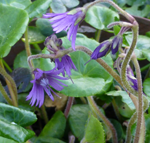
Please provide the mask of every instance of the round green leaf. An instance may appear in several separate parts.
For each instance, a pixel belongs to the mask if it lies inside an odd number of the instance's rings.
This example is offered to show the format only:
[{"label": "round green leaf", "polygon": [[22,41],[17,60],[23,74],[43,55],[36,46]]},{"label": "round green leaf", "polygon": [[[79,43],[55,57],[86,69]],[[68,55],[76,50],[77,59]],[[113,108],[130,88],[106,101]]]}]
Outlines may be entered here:
[{"label": "round green leaf", "polygon": [[35,122],[37,121],[36,115],[33,113],[29,111],[17,108],[17,107],[12,106],[2,103],[0,103],[0,119],[6,120],[10,122],[14,122],[19,125],[23,126],[27,126],[31,125]]},{"label": "round green leaf", "polygon": [[105,143],[105,135],[103,127],[100,121],[97,119],[92,115],[89,119],[87,125],[86,124],[85,135],[84,139],[86,142],[99,143]]},{"label": "round green leaf", "polygon": [[[36,44],[41,43],[45,41],[46,36],[43,35],[38,28],[33,26],[29,26],[28,33],[28,40],[30,44]],[[25,42],[25,38],[22,38],[23,42]]]},{"label": "round green leaf", "polygon": [[[49,36],[54,33],[53,29],[50,23],[49,19],[39,18],[36,22],[36,27],[38,27],[38,28],[43,35],[45,36]],[[63,37],[67,35],[67,32],[66,31],[62,31],[56,34],[56,35],[59,39],[59,37]]]},{"label": "round green leaf", "polygon": [[[150,38],[146,36],[140,35],[139,34],[138,38],[135,51],[134,51],[138,59],[139,60],[143,60],[147,58],[149,59],[149,54],[147,54],[149,53],[145,54],[146,51],[144,50],[146,50],[150,51]],[[127,41],[129,45],[131,45],[132,39],[132,35],[127,35],[126,37],[125,35],[126,41]]]},{"label": "round green leaf", "polygon": [[69,125],[73,134],[80,140],[84,137],[84,131],[87,119],[88,119],[88,117],[90,109],[88,105],[74,105],[70,108],[72,109],[70,110],[68,119]]},{"label": "round green leaf", "polygon": [[[71,58],[75,65],[78,70],[79,71],[76,71],[72,70],[72,75],[71,77],[74,83],[73,85],[71,81],[65,81],[63,82],[69,86],[67,87],[66,87],[60,92],[68,96],[79,97],[83,96],[100,95],[106,92],[110,87],[112,83],[113,78],[106,72],[102,66],[101,66],[94,60],[91,61],[85,65],[84,65],[90,58],[88,55],[80,51],[75,51],[77,52],[70,53]],[[86,36],[80,35],[80,37],[77,37],[76,41],[76,45],[81,45],[85,46],[93,51],[99,44],[99,43],[94,40],[87,38]],[[68,48],[71,47],[71,42],[66,38],[68,37],[63,37],[62,39],[64,48]],[[102,58],[106,63],[112,67],[112,63],[113,63],[110,55],[105,56],[107,57]]]},{"label": "round green leaf", "polygon": [[2,21],[0,23],[0,58],[7,56],[11,48],[21,37],[25,30],[28,23],[28,15],[25,11],[14,7],[3,5],[0,4],[0,19],[2,19]]},{"label": "round green leaf", "polygon": [[18,125],[13,122],[10,123],[10,122],[2,120],[0,120],[0,128],[1,126],[0,131],[0,136],[10,139],[14,140],[21,143],[26,141],[32,137],[32,135],[33,137],[35,133],[33,131],[24,129],[24,128]]},{"label": "round green leaf", "polygon": [[48,7],[49,7],[52,0],[37,0],[35,1],[26,8],[26,10],[28,13],[30,18],[36,17],[37,15],[42,14],[43,14]]},{"label": "round green leaf", "polygon": [[119,19],[119,15],[115,12],[108,8],[99,6],[92,6],[87,12],[86,14],[85,21],[97,29],[102,29],[100,30],[107,29],[108,24],[109,24],[115,21],[115,19]]},{"label": "round green leaf", "polygon": [[29,5],[31,4],[31,1],[29,0],[4,0],[0,1],[0,3],[12,6],[17,8],[24,9]]},{"label": "round green leaf", "polygon": [[144,92],[147,96],[147,98],[149,101],[150,103],[150,78],[147,78],[144,82],[143,84],[143,88]]},{"label": "round green leaf", "polygon": [[[16,56],[16,57],[14,61],[14,69],[21,67],[25,68],[29,68],[29,66],[27,62],[27,55],[25,50],[21,52]],[[34,66],[38,68],[39,66],[40,68],[40,59],[35,59],[34,61],[33,59]],[[32,50],[32,54],[37,54],[39,53],[35,50]]]},{"label": "round green leaf", "polygon": [[41,138],[53,137],[54,138],[61,138],[63,135],[65,130],[66,124],[66,119],[64,115],[61,111],[57,111],[53,116],[49,122],[47,123],[42,131],[39,136]]}]

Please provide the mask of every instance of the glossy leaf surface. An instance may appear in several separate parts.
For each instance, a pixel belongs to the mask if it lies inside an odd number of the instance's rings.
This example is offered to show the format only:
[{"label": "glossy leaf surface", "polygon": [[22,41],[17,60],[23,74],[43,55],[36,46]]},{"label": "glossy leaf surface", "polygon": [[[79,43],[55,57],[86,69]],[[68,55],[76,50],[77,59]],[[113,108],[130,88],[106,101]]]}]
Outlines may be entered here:
[{"label": "glossy leaf surface", "polygon": [[28,13],[27,15],[26,11],[13,7],[5,5],[0,4],[0,19],[1,19],[4,21],[0,23],[0,54],[0,58],[7,56],[12,46],[20,39],[22,35],[25,31],[26,27],[28,23]]}]

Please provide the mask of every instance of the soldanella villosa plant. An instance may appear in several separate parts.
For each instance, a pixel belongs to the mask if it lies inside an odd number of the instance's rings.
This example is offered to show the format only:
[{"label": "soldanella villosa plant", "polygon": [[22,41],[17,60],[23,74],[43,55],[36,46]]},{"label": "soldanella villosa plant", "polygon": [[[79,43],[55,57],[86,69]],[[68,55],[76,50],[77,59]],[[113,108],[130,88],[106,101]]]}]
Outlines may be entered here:
[{"label": "soldanella villosa plant", "polygon": [[[150,38],[139,35],[139,25],[135,18],[120,7],[114,2],[110,0],[98,0],[87,3],[82,7],[78,6],[79,0],[36,0],[32,2],[29,0],[15,0],[5,1],[0,1],[0,73],[2,76],[0,86],[0,143],[58,143],[106,143],[104,142],[113,143],[148,143],[150,139],[149,102],[149,88],[150,84],[149,75],[149,64],[141,69],[138,61],[140,56],[149,61],[150,46]],[[5,62],[4,58],[10,55],[12,46],[15,45],[20,38],[25,46],[25,50],[18,54],[15,58],[13,68]],[[80,26],[85,22],[95,28],[95,37],[89,38],[83,34],[79,33]],[[100,39],[103,35],[102,31],[113,33],[113,36],[99,43]],[[120,20],[119,14],[125,17],[126,21]],[[147,74],[144,78],[141,72],[147,70]]]}]

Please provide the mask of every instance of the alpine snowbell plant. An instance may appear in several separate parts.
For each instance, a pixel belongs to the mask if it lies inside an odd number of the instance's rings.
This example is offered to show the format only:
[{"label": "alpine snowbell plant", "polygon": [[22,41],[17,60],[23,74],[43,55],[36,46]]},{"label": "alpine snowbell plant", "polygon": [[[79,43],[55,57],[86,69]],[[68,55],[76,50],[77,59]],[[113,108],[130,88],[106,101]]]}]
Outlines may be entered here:
[{"label": "alpine snowbell plant", "polygon": [[[7,5],[0,1],[0,15],[1,21],[0,28],[1,34],[0,39],[0,74],[4,77],[0,83],[0,101],[5,103],[0,103],[0,142],[7,142],[11,143],[16,142],[31,142],[36,139],[34,142],[46,142],[91,143],[132,143],[148,143],[150,135],[148,131],[149,127],[150,110],[146,111],[149,106],[149,89],[150,82],[149,78],[150,74],[149,64],[140,69],[138,59],[147,59],[149,62],[149,44],[150,40],[147,36],[143,41],[144,36],[139,36],[140,41],[138,41],[139,26],[135,18],[121,8],[111,0],[96,0],[86,4],[82,7],[77,6],[78,0],[64,0],[58,5],[56,0],[37,1],[24,3],[15,1],[14,7],[9,1]],[[10,46],[14,45],[22,37],[22,33],[24,33],[22,40],[25,44],[26,53],[24,52],[19,53],[14,62],[14,72],[3,59],[10,52]],[[88,37],[76,31],[90,31],[96,30],[95,38],[91,36],[95,34],[88,34]],[[83,21],[87,23],[95,28],[82,29],[78,29]],[[113,33],[115,36],[107,38],[101,31]],[[119,21],[119,14],[123,15],[128,21]],[[28,26],[30,21],[35,21],[36,26]],[[136,45],[141,54],[134,53]],[[141,72],[147,70],[146,76],[142,77]],[[31,53],[30,44],[36,48]],[[106,3],[112,6],[104,5],[100,5],[101,2]],[[63,13],[59,12],[67,9],[71,10]],[[110,112],[105,112],[108,105]],[[27,64],[23,59],[27,56]],[[55,7],[62,5],[63,9]],[[54,112],[54,108],[59,111]],[[103,35],[104,40],[100,39]],[[33,136],[40,134],[39,137]],[[144,84],[141,83],[144,78]],[[144,9],[141,4],[140,8]],[[5,71],[9,71],[10,75]],[[111,116],[111,120],[107,119]]]}]

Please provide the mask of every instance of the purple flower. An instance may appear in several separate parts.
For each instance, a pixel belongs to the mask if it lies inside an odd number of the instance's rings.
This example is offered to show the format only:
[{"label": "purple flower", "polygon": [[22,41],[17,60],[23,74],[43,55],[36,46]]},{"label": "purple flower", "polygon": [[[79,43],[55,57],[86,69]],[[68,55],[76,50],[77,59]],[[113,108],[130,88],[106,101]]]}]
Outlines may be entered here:
[{"label": "purple flower", "polygon": [[129,82],[132,87],[133,89],[134,87],[134,90],[138,91],[137,79],[134,77],[134,74],[130,66],[128,64],[127,71],[127,78]]},{"label": "purple flower", "polygon": [[66,70],[66,74],[70,77],[71,75],[71,71],[72,69],[77,70],[77,69],[74,64],[71,58],[69,57],[71,56],[66,55],[62,57],[61,60],[61,62],[58,58],[56,59],[55,60],[55,65],[57,66],[55,66],[59,71],[59,69],[63,69],[62,73],[65,78],[65,72]]},{"label": "purple flower", "polygon": [[39,69],[35,69],[33,72],[33,73],[35,77],[35,79],[30,82],[33,83],[33,87],[31,91],[27,97],[26,96],[26,100],[32,99],[30,103],[32,107],[36,102],[36,106],[37,106],[41,107],[44,102],[44,90],[51,99],[53,102],[54,100],[54,98],[51,93],[52,92],[57,96],[59,97],[53,90],[51,87],[52,87],[57,90],[60,91],[65,88],[62,86],[67,86],[67,85],[59,81],[60,80],[67,80],[68,78],[58,76],[62,71],[63,70],[58,70],[54,69],[49,71],[43,71]]},{"label": "purple flower", "polygon": [[111,50],[113,55],[114,54],[118,51],[118,50],[120,47],[121,49],[123,37],[120,35],[119,35],[115,36],[115,37],[112,41]]},{"label": "purple flower", "polygon": [[117,49],[121,48],[123,39],[123,34],[130,28],[128,27],[122,27],[120,31],[117,36],[116,35],[112,41],[111,49],[112,53],[113,54],[114,54],[119,50]]},{"label": "purple flower", "polygon": [[63,30],[67,31],[68,30],[67,36],[70,41],[71,41],[71,36],[72,38],[72,47],[75,51],[75,43],[77,31],[79,25],[83,20],[85,17],[85,11],[84,13],[85,9],[83,8],[78,8],[76,9],[75,9],[69,12],[61,13],[47,13],[43,15],[43,18],[51,18],[50,21],[51,25],[52,23],[53,30],[57,33],[61,32]]},{"label": "purple flower", "polygon": [[52,35],[46,38],[44,44],[48,49],[48,50],[53,52],[56,53],[57,51],[62,49],[62,40],[58,38],[57,37],[55,34],[52,34]]},{"label": "purple flower", "polygon": [[102,57],[106,55],[110,52],[111,44],[113,44],[109,41],[105,41],[103,42],[95,49],[91,55],[91,59],[87,62],[85,63],[87,63],[93,59],[95,59],[95,60]]}]

